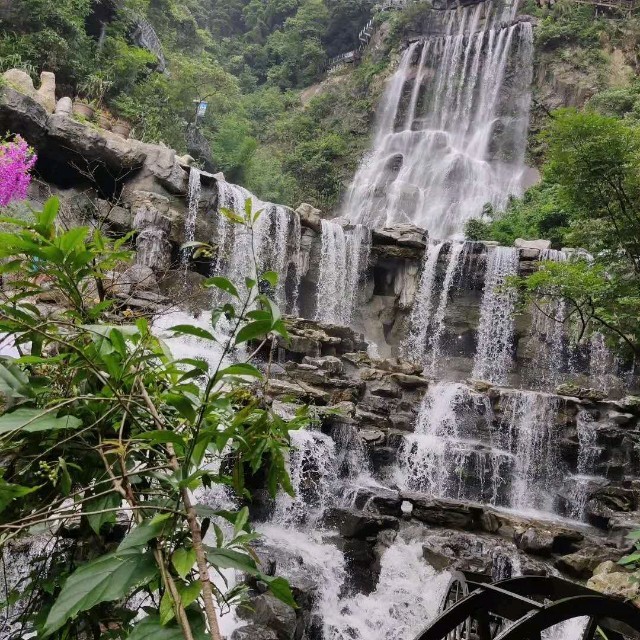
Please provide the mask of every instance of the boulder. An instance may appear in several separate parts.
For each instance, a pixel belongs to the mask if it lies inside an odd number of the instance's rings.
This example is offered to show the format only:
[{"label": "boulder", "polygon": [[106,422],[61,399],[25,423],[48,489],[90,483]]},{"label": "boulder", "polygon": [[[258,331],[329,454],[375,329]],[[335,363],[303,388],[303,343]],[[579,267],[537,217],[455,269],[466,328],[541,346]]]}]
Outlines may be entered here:
[{"label": "boulder", "polygon": [[56,86],[55,73],[44,71],[40,75],[40,88],[37,90],[35,98],[49,113],[53,113],[56,109]]},{"label": "boulder", "polygon": [[562,383],[556,389],[557,395],[573,397],[586,400],[599,401],[603,400],[607,394],[602,391],[596,389],[583,387],[572,383]]},{"label": "boulder", "polygon": [[230,640],[278,640],[278,636],[275,631],[265,626],[252,624],[250,625],[246,625],[234,630],[231,635]]},{"label": "boulder", "polygon": [[73,109],[73,104],[71,98],[67,97],[62,97],[57,101],[54,112],[57,114],[61,114],[71,118]]},{"label": "boulder", "polygon": [[274,596],[269,593],[263,593],[250,599],[249,605],[251,609],[244,607],[238,607],[237,614],[239,618],[246,620],[259,627],[267,627],[275,632],[278,640],[294,640],[297,622],[295,610],[279,600]]},{"label": "boulder", "polygon": [[607,561],[598,565],[594,570],[593,575],[587,582],[587,587],[606,595],[617,597],[626,601],[632,601],[636,606],[640,607],[640,571],[636,571],[632,572],[611,561]]},{"label": "boulder", "polygon": [[319,232],[321,228],[321,224],[322,212],[318,209],[307,203],[303,203],[296,209],[296,213],[299,215],[301,224],[314,230],[315,231]]},{"label": "boulder", "polygon": [[549,531],[530,527],[516,536],[516,543],[519,549],[527,553],[535,555],[550,556],[554,548],[554,535]]},{"label": "boulder", "polygon": [[572,577],[585,580],[589,578],[598,565],[609,560],[616,561],[620,556],[620,552],[614,549],[602,546],[589,545],[576,552],[562,556],[556,560],[554,564],[556,568]]},{"label": "boulder", "polygon": [[37,93],[30,75],[24,71],[19,69],[10,69],[4,72],[3,77],[6,83],[16,90],[23,94],[35,99],[37,98]]},{"label": "boulder", "polygon": [[341,360],[334,356],[327,356],[319,358],[313,358],[306,355],[303,359],[303,364],[308,364],[334,374],[339,375],[344,372],[344,366]]},{"label": "boulder", "polygon": [[380,515],[362,512],[355,509],[334,507],[325,511],[322,522],[326,526],[337,529],[340,535],[345,538],[355,538],[362,539],[375,536],[381,531],[385,529],[399,530],[399,522],[396,517]]},{"label": "boulder", "polygon": [[36,100],[8,85],[0,88],[0,130],[20,134],[33,146],[38,146],[45,142],[48,131],[48,113]]},{"label": "boulder", "polygon": [[516,248],[525,249],[536,249],[540,251],[550,249],[551,247],[551,242],[547,240],[540,239],[536,240],[526,240],[521,238],[515,239],[514,245]]}]

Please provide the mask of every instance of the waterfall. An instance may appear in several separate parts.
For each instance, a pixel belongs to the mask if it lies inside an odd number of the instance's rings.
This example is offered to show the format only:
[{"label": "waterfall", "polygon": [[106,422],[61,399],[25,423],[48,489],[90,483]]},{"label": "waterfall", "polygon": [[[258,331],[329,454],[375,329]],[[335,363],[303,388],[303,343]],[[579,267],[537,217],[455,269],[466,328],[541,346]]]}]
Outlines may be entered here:
[{"label": "waterfall", "polygon": [[370,244],[370,231],[360,224],[346,231],[343,225],[333,221],[321,220],[321,249],[316,304],[316,321],[346,326],[350,325],[357,297],[359,281],[367,261]]},{"label": "waterfall", "polygon": [[[193,242],[195,238],[195,231],[197,216],[201,193],[201,170],[191,167],[189,175],[187,198],[187,214],[185,218],[185,224],[184,239],[185,243]],[[185,270],[188,266],[192,252],[191,248],[186,248],[182,251],[181,260],[181,264]]]},{"label": "waterfall", "polygon": [[[406,358],[421,363],[433,376],[437,371],[441,355],[442,339],[445,327],[445,316],[452,289],[460,284],[459,280],[468,252],[468,243],[451,242],[430,244],[425,254],[425,260],[418,289],[409,318],[409,329],[405,340],[401,348]],[[445,246],[449,247],[446,256],[446,267],[438,297],[438,263]]]},{"label": "waterfall", "polygon": [[612,377],[618,373],[618,363],[615,356],[606,344],[603,334],[596,332],[591,335],[589,342],[589,374],[593,385],[597,388],[607,393],[610,391],[612,384]]},{"label": "waterfall", "polygon": [[586,504],[593,486],[606,482],[606,479],[594,475],[594,469],[597,458],[602,450],[596,445],[597,435],[593,416],[581,409],[577,416],[577,431],[579,446],[576,474],[569,479],[573,482],[571,492],[570,516],[576,519],[584,519]]},{"label": "waterfall", "polygon": [[464,243],[452,243],[449,253],[447,266],[441,290],[439,302],[433,320],[433,334],[431,340],[431,357],[428,366],[431,375],[435,374],[438,366],[441,354],[441,346],[442,335],[444,331],[446,307],[449,301],[450,294],[455,277],[459,270],[461,264],[460,259],[463,258],[462,264],[464,264]]},{"label": "waterfall", "polygon": [[518,274],[518,249],[503,247],[495,247],[488,253],[485,284],[481,306],[480,319],[478,330],[478,343],[476,355],[474,360],[473,377],[486,380],[498,384],[506,383],[512,363],[514,324],[513,317],[517,295],[514,290],[503,288],[508,277]]},{"label": "waterfall", "polygon": [[336,487],[337,479],[335,444],[331,437],[318,431],[303,429],[291,432],[292,447],[289,456],[289,470],[294,491],[294,497],[280,491],[277,497],[273,522],[283,526],[299,525],[316,519],[329,504],[332,494]]},{"label": "waterfall", "polygon": [[[461,384],[441,382],[430,388],[421,405],[414,433],[404,437],[399,453],[395,479],[401,487],[411,490],[424,492],[439,497],[474,500],[496,504],[504,502],[503,488],[513,464],[513,454],[492,444],[493,439],[498,445],[500,439],[497,433],[493,433],[493,414],[488,398],[474,396],[468,388]],[[491,435],[486,443],[478,438],[479,427],[483,422]]]},{"label": "waterfall", "polygon": [[512,473],[512,488],[509,506],[520,511],[537,510],[547,512],[553,512],[554,492],[560,483],[562,470],[560,461],[556,423],[556,416],[559,407],[557,397],[546,394],[529,391],[516,391],[506,398],[502,426],[503,432],[506,436],[508,447],[515,457],[515,466]]},{"label": "waterfall", "polygon": [[426,252],[418,289],[409,319],[409,330],[406,338],[402,346],[402,352],[407,359],[414,360],[418,358],[421,362],[427,346],[427,341],[431,318],[432,304],[436,282],[436,271],[440,253],[445,243],[441,242],[429,244]]},{"label": "waterfall", "polygon": [[343,205],[343,215],[352,221],[374,227],[409,222],[428,229],[433,238],[460,236],[467,219],[480,216],[486,203],[498,210],[503,209],[510,195],[521,193],[529,115],[533,52],[532,26],[526,22],[504,26],[504,19],[512,19],[516,4],[507,7],[508,15],[501,16],[486,2],[474,6],[432,13],[430,31],[424,42],[414,42],[404,53],[397,70],[390,80],[378,110],[377,128],[371,152],[358,169]]},{"label": "waterfall", "polygon": [[[263,202],[242,187],[218,179],[218,208],[217,227],[218,249],[212,270],[215,274],[223,274],[237,284],[243,283],[245,278],[255,278],[256,274],[253,264],[254,257],[262,271],[271,270],[278,273],[279,279],[273,295],[283,311],[295,311],[297,307],[297,299],[300,277],[300,246],[301,228],[298,214],[281,205]],[[249,199],[252,203],[252,212],[262,211],[261,215],[252,223],[252,229],[233,223],[220,213],[220,208],[225,208],[244,218],[246,204]]]}]

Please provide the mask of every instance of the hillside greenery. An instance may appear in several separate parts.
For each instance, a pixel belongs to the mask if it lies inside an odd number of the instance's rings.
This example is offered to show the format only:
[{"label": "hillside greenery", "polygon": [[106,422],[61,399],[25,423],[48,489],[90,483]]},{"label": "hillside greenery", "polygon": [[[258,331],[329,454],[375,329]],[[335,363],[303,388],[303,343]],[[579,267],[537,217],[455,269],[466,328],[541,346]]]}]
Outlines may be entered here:
[{"label": "hillside greenery", "polygon": [[[163,142],[181,152],[191,151],[209,170],[223,171],[228,178],[256,191],[260,197],[295,205],[303,199],[323,208],[334,206],[365,145],[375,100],[371,82],[382,67],[372,62],[334,83],[318,97],[301,103],[300,90],[324,79],[326,59],[356,47],[358,31],[371,16],[373,0],[188,0],[128,0],[118,3],[84,0],[12,0],[0,23],[0,71],[14,66],[27,70],[36,81],[41,70],[55,71],[59,94],[85,97],[110,114],[133,123],[135,137],[144,141]],[[152,24],[160,40],[167,67],[161,73],[156,55],[136,45],[135,31],[141,17]],[[199,120],[195,148],[191,143],[196,101],[208,101],[207,115]]]}]

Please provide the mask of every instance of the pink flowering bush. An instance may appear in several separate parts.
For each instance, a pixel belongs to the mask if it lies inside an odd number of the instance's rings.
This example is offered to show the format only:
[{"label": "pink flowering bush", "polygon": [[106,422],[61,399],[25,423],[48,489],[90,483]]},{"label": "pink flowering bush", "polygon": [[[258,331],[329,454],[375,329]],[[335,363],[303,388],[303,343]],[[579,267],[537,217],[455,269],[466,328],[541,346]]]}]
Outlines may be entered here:
[{"label": "pink flowering bush", "polygon": [[5,207],[13,201],[26,199],[27,190],[31,180],[30,172],[36,161],[36,155],[23,138],[16,134],[13,140],[6,140],[0,143],[0,207]]}]

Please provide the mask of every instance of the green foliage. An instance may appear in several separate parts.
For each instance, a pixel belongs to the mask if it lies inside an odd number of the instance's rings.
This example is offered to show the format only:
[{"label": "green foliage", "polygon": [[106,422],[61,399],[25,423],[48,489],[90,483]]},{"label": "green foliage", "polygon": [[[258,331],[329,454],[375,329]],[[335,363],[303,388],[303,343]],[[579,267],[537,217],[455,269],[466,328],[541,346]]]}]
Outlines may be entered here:
[{"label": "green foliage", "polygon": [[640,568],[640,531],[635,531],[627,536],[628,539],[633,542],[633,544],[635,551],[628,555],[620,559],[619,564],[626,566],[632,569],[636,569]]},{"label": "green foliage", "polygon": [[[111,244],[98,230],[77,227],[65,232],[56,225],[58,202],[51,199],[32,221],[4,218],[13,231],[0,234],[0,273],[12,283],[0,305],[0,330],[28,355],[0,361],[0,388],[6,401],[0,420],[0,455],[5,463],[0,480],[0,548],[5,549],[15,538],[54,528],[44,565],[34,563],[30,577],[17,586],[19,630],[10,639],[34,632],[40,637],[73,637],[85,635],[96,620],[109,620],[122,636],[164,638],[207,637],[217,623],[212,611],[238,601],[245,593],[242,584],[228,590],[222,580],[214,587],[202,576],[231,566],[256,578],[287,604],[295,606],[287,581],[263,574],[250,547],[257,537],[249,525],[247,507],[229,512],[194,503],[193,492],[215,486],[226,487],[240,501],[250,497],[246,479],[260,473],[272,495],[280,488],[292,493],[283,455],[289,446],[289,431],[308,423],[305,410],[287,424],[261,401],[267,380],[252,363],[222,364],[236,345],[277,334],[286,340],[287,332],[275,303],[260,290],[277,282],[277,274],[255,267],[257,279],[235,284],[219,276],[204,283],[223,292],[224,304],[213,311],[210,330],[185,324],[172,327],[173,335],[193,336],[221,347],[222,353],[216,367],[194,359],[175,360],[142,316],[128,325],[109,291],[109,274],[127,262],[126,237]],[[152,595],[155,605],[145,608],[150,617],[134,626],[126,601],[141,591]],[[60,302],[54,315],[32,302],[52,289]],[[248,203],[244,216],[230,216],[250,234],[259,215]],[[221,338],[216,328],[223,314],[234,325],[229,335]],[[215,533],[215,544],[201,540],[208,527]],[[72,536],[59,532],[72,526]]]},{"label": "green foliage", "polygon": [[603,264],[582,259],[578,259],[565,262],[544,262],[535,273],[519,281],[525,301],[544,307],[548,303],[564,300],[568,305],[564,320],[575,327],[575,338],[578,342],[596,330],[609,338],[611,345],[619,350],[634,353],[640,349],[640,327],[637,320],[640,309],[640,291],[636,282],[614,277]]},{"label": "green foliage", "polygon": [[602,21],[597,19],[595,15],[595,10],[594,6],[577,4],[571,0],[560,0],[546,11],[535,31],[535,40],[536,46],[542,49],[552,49],[571,44],[587,47],[598,46],[600,34],[603,30]]},{"label": "green foliage", "polygon": [[543,182],[527,192],[523,199],[512,201],[503,215],[491,215],[490,221],[472,221],[466,229],[476,239],[495,239],[509,244],[517,237],[530,238],[541,237],[550,239],[555,243],[583,247],[593,255],[592,259],[544,264],[539,271],[518,283],[526,301],[541,305],[553,300],[565,300],[568,304],[567,320],[578,326],[578,340],[597,330],[607,336],[611,345],[622,351],[638,353],[640,349],[640,333],[637,322],[640,312],[640,129],[634,122],[590,111],[581,112],[567,109],[555,112],[542,136],[547,150],[547,159],[543,171]]},{"label": "green foliage", "polygon": [[514,198],[510,200],[504,212],[498,213],[487,210],[488,220],[484,221],[473,219],[467,223],[465,231],[468,238],[474,240],[495,240],[505,245],[512,245],[516,238],[531,239],[544,238],[550,240],[555,247],[561,247],[565,242],[570,217],[564,204],[559,201],[559,186],[551,182],[543,182],[527,190],[522,199]]},{"label": "green foliage", "polygon": [[55,72],[59,83],[63,84],[75,84],[76,79],[86,76],[91,69],[95,48],[95,41],[86,33],[85,22],[91,12],[92,4],[90,0],[16,0],[11,3],[4,19],[0,21],[0,58],[16,56],[21,60],[21,66],[26,66],[37,74],[43,69]]}]

